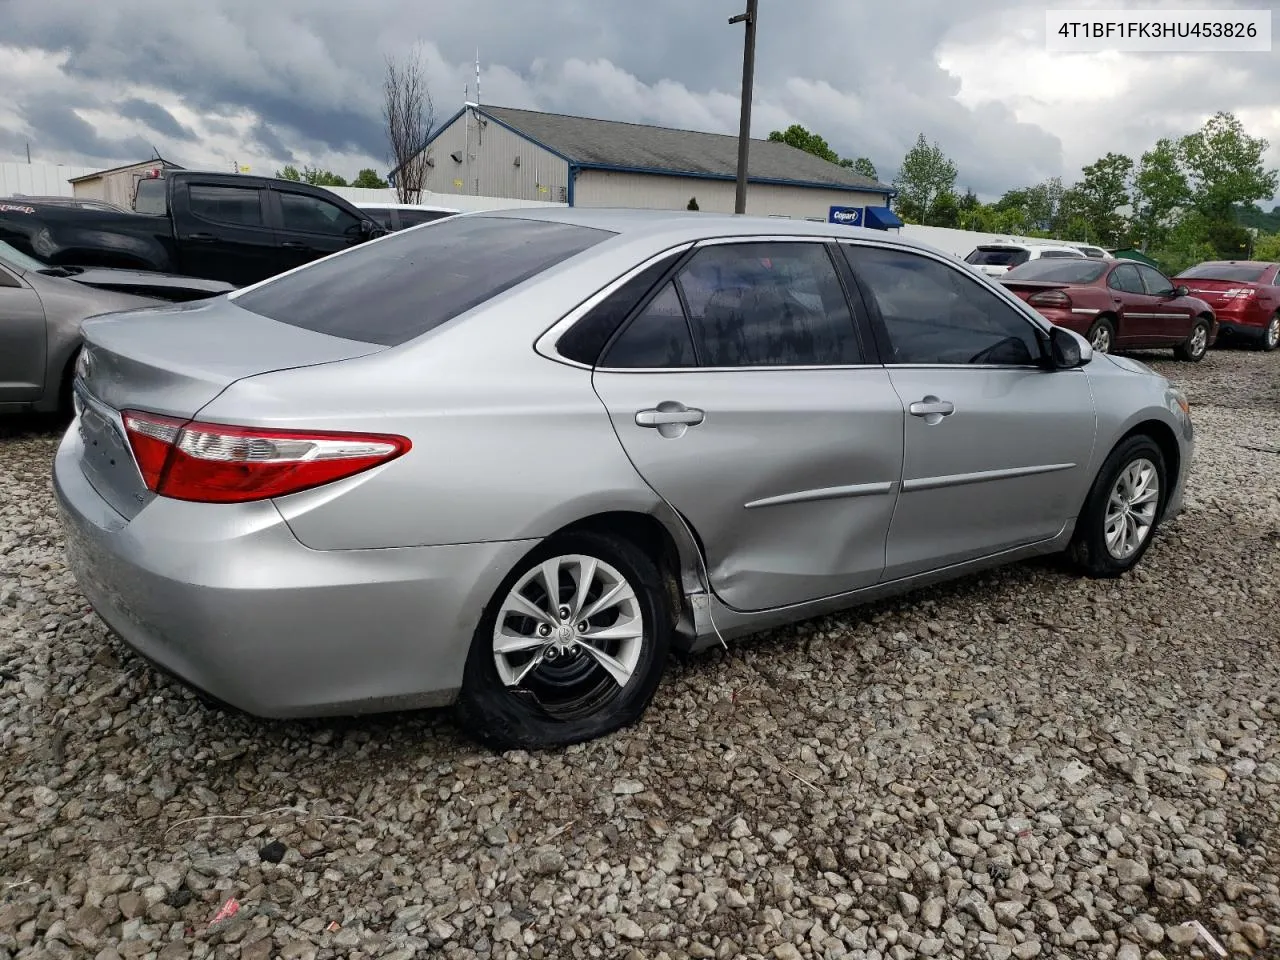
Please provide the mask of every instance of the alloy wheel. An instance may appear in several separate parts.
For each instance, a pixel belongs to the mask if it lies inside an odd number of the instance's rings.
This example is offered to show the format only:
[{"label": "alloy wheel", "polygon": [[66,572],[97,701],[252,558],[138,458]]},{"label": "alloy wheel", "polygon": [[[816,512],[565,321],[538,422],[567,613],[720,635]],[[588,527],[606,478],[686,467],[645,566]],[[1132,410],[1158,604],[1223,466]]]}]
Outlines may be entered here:
[{"label": "alloy wheel", "polygon": [[594,557],[572,554],[548,558],[522,575],[510,589],[499,610],[493,633],[493,661],[502,684],[515,692],[532,696],[547,713],[564,720],[587,715],[615,697],[634,675],[643,650],[645,626],[641,605],[635,589],[615,567]]},{"label": "alloy wheel", "polygon": [[1273,349],[1280,345],[1280,314],[1272,317],[1265,331],[1265,342],[1268,349]]},{"label": "alloy wheel", "polygon": [[1202,324],[1198,324],[1193,331],[1191,337],[1188,347],[1188,354],[1192,357],[1198,357],[1202,355],[1207,348],[1208,338],[1208,329]]},{"label": "alloy wheel", "polygon": [[1159,475],[1155,464],[1143,457],[1132,461],[1120,472],[1113,485],[1108,501],[1104,522],[1104,538],[1108,551],[1115,560],[1126,560],[1139,550],[1150,534],[1155,523],[1160,493]]},{"label": "alloy wheel", "polygon": [[1108,353],[1111,345],[1111,336],[1110,329],[1105,326],[1099,326],[1095,331],[1091,341],[1091,345],[1094,350],[1099,353]]}]

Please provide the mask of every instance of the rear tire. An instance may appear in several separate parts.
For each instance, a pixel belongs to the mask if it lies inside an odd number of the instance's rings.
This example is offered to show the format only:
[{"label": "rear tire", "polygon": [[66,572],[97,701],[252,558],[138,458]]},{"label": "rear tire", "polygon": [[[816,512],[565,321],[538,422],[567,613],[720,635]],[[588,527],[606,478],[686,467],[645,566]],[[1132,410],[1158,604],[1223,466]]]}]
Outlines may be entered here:
[{"label": "rear tire", "polygon": [[1198,318],[1195,323],[1190,333],[1185,341],[1174,348],[1175,357],[1181,361],[1192,362],[1198,362],[1203,359],[1208,350],[1209,322],[1202,318]]},{"label": "rear tire", "polygon": [[[530,552],[503,581],[482,616],[474,634],[455,711],[461,729],[497,749],[539,749],[561,747],[598,737],[635,723],[645,711],[660,683],[670,644],[672,617],[668,588],[654,560],[625,538],[583,531],[554,537]],[[548,578],[556,582],[556,597],[547,588]]]},{"label": "rear tire", "polygon": [[1170,493],[1165,460],[1159,447],[1151,437],[1141,434],[1126,439],[1113,450],[1099,472],[1078,518],[1073,538],[1067,552],[1074,565],[1086,575],[1095,578],[1115,578],[1131,570],[1142,558],[1152,542]]},{"label": "rear tire", "polygon": [[1280,311],[1273,315],[1258,342],[1258,348],[1265,352],[1275,351],[1280,344]]},{"label": "rear tire", "polygon": [[1102,353],[1109,353],[1114,350],[1116,334],[1115,327],[1112,321],[1106,317],[1099,317],[1092,325],[1088,331],[1087,338],[1095,352]]}]

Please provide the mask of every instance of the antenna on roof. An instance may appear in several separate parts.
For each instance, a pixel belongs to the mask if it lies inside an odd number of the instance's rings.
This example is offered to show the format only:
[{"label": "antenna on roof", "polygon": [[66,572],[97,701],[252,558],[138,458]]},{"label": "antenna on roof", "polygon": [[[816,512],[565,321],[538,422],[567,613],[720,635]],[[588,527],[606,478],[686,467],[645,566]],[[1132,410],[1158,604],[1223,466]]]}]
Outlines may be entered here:
[{"label": "antenna on roof", "polygon": [[476,51],[475,66],[476,86],[477,90],[476,101],[477,105],[481,102],[480,87],[480,60],[477,46]]}]

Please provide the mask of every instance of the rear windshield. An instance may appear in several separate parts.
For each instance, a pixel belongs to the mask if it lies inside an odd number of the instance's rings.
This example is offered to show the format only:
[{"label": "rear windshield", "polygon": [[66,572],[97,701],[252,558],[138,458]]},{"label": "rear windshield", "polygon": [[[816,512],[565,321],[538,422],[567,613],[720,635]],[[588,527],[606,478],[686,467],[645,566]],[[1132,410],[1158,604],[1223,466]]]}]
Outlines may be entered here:
[{"label": "rear windshield", "polygon": [[422,229],[401,232],[309,266],[236,297],[236,305],[274,320],[324,334],[388,346],[397,346],[427,332],[528,279],[613,236],[609,231],[554,222],[485,216],[447,218]]},{"label": "rear windshield", "polygon": [[1252,265],[1203,263],[1180,273],[1178,277],[1188,279],[1210,279],[1233,282],[1244,282],[1255,283],[1260,281],[1267,268]]},{"label": "rear windshield", "polygon": [[965,258],[967,263],[974,265],[1003,266],[1016,266],[1027,262],[1029,258],[1029,252],[1022,249],[1010,248],[978,247]]},{"label": "rear windshield", "polygon": [[1030,280],[1080,284],[1092,283],[1098,279],[1107,268],[1106,262],[1079,258],[1047,258],[1043,257],[1012,269],[1005,275],[1006,279]]}]

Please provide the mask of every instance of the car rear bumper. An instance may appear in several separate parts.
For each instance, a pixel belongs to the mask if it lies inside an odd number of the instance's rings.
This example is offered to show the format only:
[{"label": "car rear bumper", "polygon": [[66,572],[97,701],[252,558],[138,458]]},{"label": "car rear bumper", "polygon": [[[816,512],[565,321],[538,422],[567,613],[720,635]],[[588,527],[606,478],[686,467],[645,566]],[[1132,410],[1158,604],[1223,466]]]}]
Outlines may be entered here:
[{"label": "car rear bumper", "polygon": [[1228,337],[1258,338],[1264,335],[1272,315],[1263,311],[1234,314],[1218,313],[1218,324],[1221,336]]},{"label": "car rear bumper", "polygon": [[315,551],[297,542],[272,502],[215,506],[156,498],[128,523],[95,491],[80,469],[81,442],[74,424],[61,443],[54,465],[54,487],[65,533],[69,565],[89,603],[113,631],[148,660],[214,698],[252,714],[268,717],[320,716],[449,704],[456,696],[476,622],[498,584],[533,543],[520,541],[390,549]]}]

